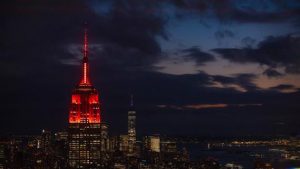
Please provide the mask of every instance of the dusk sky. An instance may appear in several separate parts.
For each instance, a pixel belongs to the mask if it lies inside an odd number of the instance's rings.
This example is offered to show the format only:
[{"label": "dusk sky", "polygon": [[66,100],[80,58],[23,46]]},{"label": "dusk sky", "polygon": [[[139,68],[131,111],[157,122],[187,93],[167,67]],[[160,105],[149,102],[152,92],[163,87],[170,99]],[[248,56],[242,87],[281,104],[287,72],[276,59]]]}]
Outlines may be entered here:
[{"label": "dusk sky", "polygon": [[1,134],[34,134],[45,128],[56,131],[66,129],[68,122],[68,112],[72,89],[80,80],[84,23],[88,22],[89,49],[91,80],[100,93],[102,120],[109,123],[111,134],[125,133],[127,129],[127,113],[130,100],[130,94],[134,94],[134,102],[137,113],[137,134],[142,135],[158,133],[167,135],[200,136],[300,135],[300,0],[294,0],[96,0],[80,1],[20,0],[12,1],[8,0],[0,2],[0,16],[1,20],[0,35],[0,77],[1,115],[0,120]]}]

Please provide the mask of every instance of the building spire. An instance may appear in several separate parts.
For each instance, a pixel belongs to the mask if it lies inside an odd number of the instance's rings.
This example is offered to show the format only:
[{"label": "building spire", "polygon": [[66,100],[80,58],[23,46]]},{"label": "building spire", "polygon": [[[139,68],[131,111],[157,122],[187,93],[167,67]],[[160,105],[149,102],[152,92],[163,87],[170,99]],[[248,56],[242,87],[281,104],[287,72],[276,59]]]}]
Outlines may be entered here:
[{"label": "building spire", "polygon": [[131,94],[130,107],[133,107],[134,104],[133,99],[133,94]]},{"label": "building spire", "polygon": [[88,58],[88,38],[87,29],[85,26],[84,31],[84,41],[83,52],[84,58]]},{"label": "building spire", "polygon": [[89,72],[88,55],[88,39],[87,28],[87,24],[85,23],[84,33],[84,37],[83,52],[82,69],[82,78],[80,82],[80,85],[87,86],[85,85],[89,85],[91,84],[89,78]]}]

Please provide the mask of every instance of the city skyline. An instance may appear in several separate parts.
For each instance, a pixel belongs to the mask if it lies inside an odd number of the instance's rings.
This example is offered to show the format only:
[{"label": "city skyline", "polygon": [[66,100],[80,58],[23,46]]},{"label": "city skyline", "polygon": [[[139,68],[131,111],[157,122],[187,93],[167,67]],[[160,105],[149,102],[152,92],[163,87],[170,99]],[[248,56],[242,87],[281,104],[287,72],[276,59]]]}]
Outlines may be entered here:
[{"label": "city skyline", "polygon": [[1,134],[17,134],[38,133],[44,128],[57,131],[67,128],[69,103],[72,89],[79,79],[80,63],[82,56],[82,33],[84,22],[88,22],[91,69],[91,78],[96,88],[100,90],[101,104],[101,115],[110,125],[109,131],[113,134],[127,133],[127,114],[130,103],[130,94],[134,95],[138,117],[136,121],[137,135],[143,135],[159,133],[163,135],[184,136],[258,136],[299,135],[300,85],[300,38],[299,34],[300,4],[297,0],[281,1],[193,1],[185,0],[173,1],[168,1],[90,1],[74,1],[71,5],[63,1],[55,3],[48,1],[42,3],[33,1],[27,4],[21,1],[16,4],[6,1],[1,7],[2,28],[0,32],[3,36],[0,49],[1,61],[1,98],[2,105]]}]

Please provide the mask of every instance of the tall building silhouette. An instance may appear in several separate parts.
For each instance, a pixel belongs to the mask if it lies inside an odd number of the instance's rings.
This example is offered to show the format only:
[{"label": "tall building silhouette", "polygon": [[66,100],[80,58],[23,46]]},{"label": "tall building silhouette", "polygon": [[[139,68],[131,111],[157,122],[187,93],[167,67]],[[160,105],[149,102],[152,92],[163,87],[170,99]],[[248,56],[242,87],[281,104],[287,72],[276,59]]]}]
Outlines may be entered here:
[{"label": "tall building silhouette", "polygon": [[87,31],[85,28],[84,35],[83,55],[82,64],[82,72],[81,79],[79,83],[72,92],[71,101],[69,112],[69,122],[68,133],[69,145],[68,162],[70,168],[97,168],[97,166],[100,166],[101,135],[101,125],[100,106],[98,92],[91,83],[89,75],[88,50],[88,40]]},{"label": "tall building silhouette", "polygon": [[134,155],[135,153],[136,137],[136,113],[133,102],[133,95],[131,95],[131,100],[129,109],[128,114],[128,154],[130,155]]}]

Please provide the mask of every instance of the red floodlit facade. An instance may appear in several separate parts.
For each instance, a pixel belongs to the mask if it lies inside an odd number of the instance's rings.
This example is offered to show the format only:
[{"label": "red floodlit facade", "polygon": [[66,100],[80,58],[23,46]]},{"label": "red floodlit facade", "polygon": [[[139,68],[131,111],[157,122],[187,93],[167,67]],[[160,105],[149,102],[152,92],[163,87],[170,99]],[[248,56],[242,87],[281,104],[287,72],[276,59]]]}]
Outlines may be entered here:
[{"label": "red floodlit facade", "polygon": [[79,84],[74,90],[72,94],[70,110],[69,115],[69,123],[99,123],[101,122],[100,111],[100,105],[98,95],[99,95],[97,90],[93,87],[90,81],[89,74],[88,53],[88,47],[87,34],[85,30],[84,43],[83,50],[82,71],[82,76]]},{"label": "red floodlit facade", "polygon": [[88,49],[87,33],[85,29],[84,37],[83,54],[82,67],[82,71],[81,78],[78,85],[75,88],[72,93],[70,106],[69,113],[69,125],[68,129],[69,149],[68,158],[69,168],[87,168],[91,169],[95,168],[99,168],[101,161],[100,162],[101,156],[101,124],[102,126],[100,112],[99,94],[97,90],[92,86],[89,76]]}]

